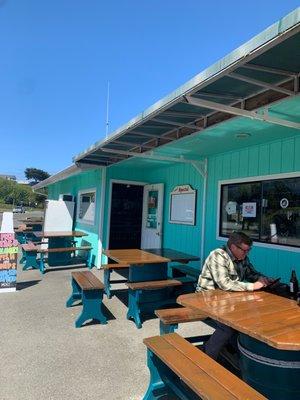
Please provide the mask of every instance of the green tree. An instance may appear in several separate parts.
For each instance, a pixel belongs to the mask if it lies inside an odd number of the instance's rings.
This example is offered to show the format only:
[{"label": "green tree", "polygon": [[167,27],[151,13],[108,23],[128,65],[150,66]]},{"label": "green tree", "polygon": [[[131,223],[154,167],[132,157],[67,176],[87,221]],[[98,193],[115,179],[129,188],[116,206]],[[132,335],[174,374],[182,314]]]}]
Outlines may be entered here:
[{"label": "green tree", "polygon": [[40,169],[35,168],[31,167],[32,168],[26,168],[25,171],[25,175],[28,181],[30,181],[30,185],[34,185],[43,180],[47,179],[50,175],[46,172]]},{"label": "green tree", "polygon": [[38,203],[41,207],[44,202],[46,196],[41,196],[40,194],[34,193],[30,185],[19,184],[15,182],[0,178],[0,203],[16,205],[34,206]]}]

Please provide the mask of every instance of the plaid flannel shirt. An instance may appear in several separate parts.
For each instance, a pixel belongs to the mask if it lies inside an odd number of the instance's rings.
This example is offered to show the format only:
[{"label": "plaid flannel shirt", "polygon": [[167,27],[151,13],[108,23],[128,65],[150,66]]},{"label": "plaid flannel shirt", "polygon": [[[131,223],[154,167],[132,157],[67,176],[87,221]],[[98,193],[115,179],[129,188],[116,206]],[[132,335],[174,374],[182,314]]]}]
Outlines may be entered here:
[{"label": "plaid flannel shirt", "polygon": [[217,248],[210,253],[205,262],[197,284],[196,291],[212,290],[218,288],[227,291],[253,291],[253,282],[257,281],[263,275],[255,270],[248,257],[241,261],[234,261],[231,253],[228,248]]}]

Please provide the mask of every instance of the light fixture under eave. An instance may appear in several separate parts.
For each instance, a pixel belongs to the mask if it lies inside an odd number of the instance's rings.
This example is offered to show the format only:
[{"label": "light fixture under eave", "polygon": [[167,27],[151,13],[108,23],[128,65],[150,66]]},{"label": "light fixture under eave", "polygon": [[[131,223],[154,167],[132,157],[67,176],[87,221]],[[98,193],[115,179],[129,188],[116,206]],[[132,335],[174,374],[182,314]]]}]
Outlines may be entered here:
[{"label": "light fixture under eave", "polygon": [[235,133],[235,138],[238,139],[246,139],[252,136],[250,135],[252,134],[246,133],[237,133],[236,135]]}]

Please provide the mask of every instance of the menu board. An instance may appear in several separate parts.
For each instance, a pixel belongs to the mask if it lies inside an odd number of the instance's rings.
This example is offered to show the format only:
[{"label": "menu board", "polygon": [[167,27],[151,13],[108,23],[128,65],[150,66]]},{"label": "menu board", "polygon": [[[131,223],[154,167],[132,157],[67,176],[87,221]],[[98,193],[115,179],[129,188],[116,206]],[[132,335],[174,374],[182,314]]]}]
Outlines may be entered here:
[{"label": "menu board", "polygon": [[170,214],[169,221],[170,223],[190,225],[194,225],[195,223],[196,196],[196,190],[193,190],[190,185],[182,185],[174,188],[174,189],[170,194]]},{"label": "menu board", "polygon": [[17,264],[18,250],[18,242],[15,238],[14,233],[0,233],[0,292],[16,291]]}]

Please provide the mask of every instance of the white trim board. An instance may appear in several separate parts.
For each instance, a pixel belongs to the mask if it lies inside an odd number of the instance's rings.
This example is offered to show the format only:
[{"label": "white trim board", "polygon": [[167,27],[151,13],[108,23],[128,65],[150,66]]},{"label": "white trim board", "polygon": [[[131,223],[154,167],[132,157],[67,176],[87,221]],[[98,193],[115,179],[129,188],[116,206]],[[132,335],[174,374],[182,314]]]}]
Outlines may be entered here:
[{"label": "white trim board", "polygon": [[[79,190],[77,194],[77,206],[76,219],[76,223],[80,223],[84,225],[94,226],[95,224],[96,215],[97,197],[97,187],[92,187],[94,188],[90,188]],[[95,205],[94,220],[92,221],[88,221],[79,217],[80,201],[80,196],[88,193],[94,193],[95,195]]]},{"label": "white trim board", "polygon": [[104,211],[106,195],[106,168],[102,168],[101,184],[100,201],[100,205],[98,231],[98,251],[97,264],[97,268],[100,269],[102,262],[103,239],[104,217]]}]

